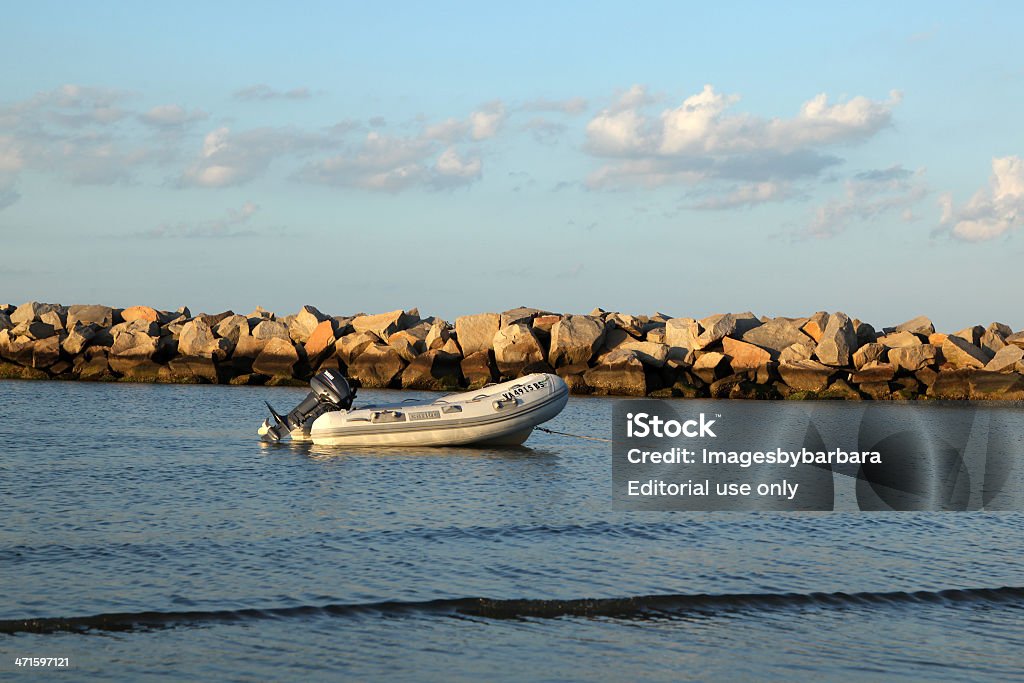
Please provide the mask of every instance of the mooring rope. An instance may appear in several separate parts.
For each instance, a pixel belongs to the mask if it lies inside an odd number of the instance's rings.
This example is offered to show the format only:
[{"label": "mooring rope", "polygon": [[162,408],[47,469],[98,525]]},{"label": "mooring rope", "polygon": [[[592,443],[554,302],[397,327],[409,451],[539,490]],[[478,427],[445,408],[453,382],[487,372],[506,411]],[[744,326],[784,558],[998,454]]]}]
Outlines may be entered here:
[{"label": "mooring rope", "polygon": [[536,429],[543,432],[551,434],[572,437],[587,440],[611,443],[611,439],[602,438],[568,433],[553,430],[541,427],[537,427]]}]

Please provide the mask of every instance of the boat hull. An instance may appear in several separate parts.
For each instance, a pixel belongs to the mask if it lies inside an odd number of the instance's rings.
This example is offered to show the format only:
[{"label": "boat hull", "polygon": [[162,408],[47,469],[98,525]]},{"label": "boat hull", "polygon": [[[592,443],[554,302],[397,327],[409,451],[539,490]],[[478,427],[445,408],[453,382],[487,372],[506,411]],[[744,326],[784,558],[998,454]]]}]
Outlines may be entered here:
[{"label": "boat hull", "polygon": [[314,421],[308,435],[291,434],[293,439],[309,440],[318,445],[337,446],[463,446],[467,445],[510,446],[520,445],[526,441],[535,427],[557,416],[566,405],[568,398],[568,388],[562,379],[554,375],[538,373],[513,381],[462,394],[446,396],[438,399],[367,407],[356,410],[331,412],[321,416]]}]

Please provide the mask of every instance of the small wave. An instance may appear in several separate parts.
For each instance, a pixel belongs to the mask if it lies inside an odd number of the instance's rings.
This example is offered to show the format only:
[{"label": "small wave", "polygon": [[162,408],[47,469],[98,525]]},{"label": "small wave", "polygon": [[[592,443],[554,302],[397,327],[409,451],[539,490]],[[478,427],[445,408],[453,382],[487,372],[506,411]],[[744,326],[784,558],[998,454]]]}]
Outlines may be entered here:
[{"label": "small wave", "polygon": [[997,603],[1024,606],[1024,587],[955,589],[933,591],[774,593],[667,595],[636,596],[623,598],[555,600],[470,598],[440,599],[429,601],[388,601],[373,603],[207,611],[159,611],[112,613],[76,617],[0,620],[0,634],[108,631],[140,631],[207,624],[325,616],[338,617],[369,616],[397,617],[410,615],[453,616],[505,619],[578,617],[647,618],[694,616],[715,616],[720,614],[806,608],[843,609],[874,606],[925,604]]}]

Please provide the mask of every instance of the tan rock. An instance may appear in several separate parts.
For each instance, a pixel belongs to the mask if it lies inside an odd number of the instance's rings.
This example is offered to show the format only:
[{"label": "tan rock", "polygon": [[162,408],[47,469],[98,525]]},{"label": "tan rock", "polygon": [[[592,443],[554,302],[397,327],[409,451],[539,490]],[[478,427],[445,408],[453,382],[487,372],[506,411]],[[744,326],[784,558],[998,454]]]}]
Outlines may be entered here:
[{"label": "tan rock", "polygon": [[733,372],[738,373],[759,368],[766,365],[771,359],[771,354],[766,350],[755,345],[726,336],[722,341],[724,354],[730,358],[729,362]]},{"label": "tan rock", "polygon": [[233,346],[237,344],[241,336],[250,336],[249,320],[245,317],[240,315],[232,315],[220,321],[213,329],[216,336],[224,338],[230,341]]},{"label": "tan rock", "polygon": [[980,340],[985,331],[985,329],[979,325],[975,325],[958,331],[949,336],[957,337],[966,341],[972,345],[977,346],[980,344]]},{"label": "tan rock", "polygon": [[693,373],[706,383],[710,384],[727,373],[727,360],[724,354],[717,352],[706,352],[697,358],[693,365]]},{"label": "tan rock", "polygon": [[299,359],[298,353],[290,339],[285,339],[278,337],[270,337],[253,363],[252,368],[254,372],[272,377],[284,377],[289,378],[294,376],[294,368]]},{"label": "tan rock", "polygon": [[760,347],[769,351],[773,358],[778,358],[782,351],[793,344],[805,344],[811,342],[811,338],[801,330],[800,320],[792,320],[784,318],[775,318],[767,321],[763,324],[745,332],[741,337],[742,341]]},{"label": "tan rock", "polygon": [[789,362],[807,360],[813,355],[816,344],[809,336],[807,342],[794,343],[790,346],[783,349],[779,356],[779,362]]},{"label": "tan rock", "polygon": [[521,324],[531,326],[534,318],[545,313],[535,308],[518,307],[518,308],[506,311],[500,315],[499,326],[501,328],[507,327],[512,325]]},{"label": "tan rock", "polygon": [[410,362],[426,350],[425,343],[407,331],[403,330],[391,334],[387,340],[387,344],[396,350],[399,354],[406,362]]},{"label": "tan rock", "polygon": [[203,320],[196,318],[185,324],[180,332],[178,342],[178,353],[183,356],[210,358],[217,360],[222,360],[228,357],[235,347],[228,339],[215,337],[212,328]]},{"label": "tan rock", "polygon": [[947,362],[955,368],[983,368],[991,358],[981,349],[975,346],[958,335],[950,335],[943,344],[941,348],[943,356]]},{"label": "tan rock", "polygon": [[128,307],[121,312],[122,321],[129,322],[140,320],[151,322],[160,322],[161,317],[158,311],[148,306],[140,306]]},{"label": "tan rock", "polygon": [[809,320],[802,326],[801,330],[815,341],[815,343],[819,342],[830,317],[828,313],[820,311],[811,316]]},{"label": "tan rock", "polygon": [[663,325],[646,330],[646,341],[658,344],[664,344],[667,346],[667,340],[666,329],[664,325]]},{"label": "tan rock", "polygon": [[915,372],[937,362],[937,348],[929,344],[892,348],[888,352],[888,361],[898,368],[911,372]]},{"label": "tan rock", "polygon": [[334,334],[334,320],[327,319],[319,323],[308,337],[304,345],[307,357],[311,366],[316,367],[328,356],[333,353],[336,340]]},{"label": "tan rock", "polygon": [[355,317],[351,322],[353,329],[357,332],[370,332],[386,342],[390,335],[404,329],[411,324],[418,322],[418,315],[414,317],[407,315],[404,310],[399,309],[390,312],[371,315],[363,315]]},{"label": "tan rock", "polygon": [[461,370],[469,389],[478,389],[497,380],[497,371],[491,358],[492,354],[486,351],[479,351],[462,359],[460,363]]},{"label": "tan rock", "polygon": [[447,341],[451,338],[451,327],[446,321],[435,321],[431,326],[424,340],[425,345],[428,350],[438,349],[444,346]]},{"label": "tan rock", "polygon": [[934,333],[928,336],[928,343],[929,343],[937,348],[941,348],[943,342],[947,339],[948,335],[944,333]]},{"label": "tan rock", "polygon": [[778,369],[779,374],[783,382],[791,388],[802,391],[822,391],[826,389],[832,376],[836,373],[836,369],[813,360],[798,360],[796,361],[781,362]]},{"label": "tan rock", "polygon": [[307,305],[301,308],[288,325],[289,335],[291,339],[297,343],[305,344],[315,329],[323,322],[330,318],[322,313],[315,307]]},{"label": "tan rock", "polygon": [[850,319],[844,313],[838,312],[829,316],[827,324],[821,334],[815,349],[815,355],[820,362],[826,365],[838,367],[848,366],[850,362],[850,356],[856,348],[857,338]]},{"label": "tan rock", "polygon": [[888,348],[904,348],[908,347],[919,346],[923,343],[920,337],[910,332],[904,331],[889,334],[878,338],[876,342]]},{"label": "tan rock", "polygon": [[368,346],[379,343],[381,340],[374,334],[367,332],[357,332],[345,336],[338,340],[335,346],[337,355],[346,365],[350,365]]},{"label": "tan rock", "polygon": [[85,348],[96,335],[99,328],[95,323],[83,323],[76,322],[75,326],[69,333],[62,343],[62,347],[67,354],[74,356],[82,352]]},{"label": "tan rock", "polygon": [[60,359],[60,343],[61,339],[57,336],[53,336],[48,338],[35,341],[32,346],[32,367],[38,369],[48,368],[54,365]]},{"label": "tan rock", "polygon": [[93,323],[98,327],[111,327],[115,324],[117,316],[114,309],[110,307],[101,305],[73,305],[68,308],[65,328],[70,331],[78,324],[84,325],[89,323]]},{"label": "tan rock", "polygon": [[632,351],[643,364],[650,367],[659,368],[664,367],[668,358],[669,348],[667,345],[649,341],[639,341],[631,338],[618,345],[617,349]]},{"label": "tan rock", "polygon": [[935,328],[930,319],[926,316],[921,315],[896,326],[895,330],[898,332],[908,332],[926,338],[935,332]]},{"label": "tan rock", "polygon": [[985,370],[992,372],[1015,372],[1018,363],[1024,361],[1024,349],[1015,345],[1006,345],[998,350],[990,361],[985,366]]},{"label": "tan rock", "polygon": [[864,365],[861,369],[851,375],[851,381],[856,384],[882,382],[887,382],[893,379],[896,369],[892,363],[881,363],[877,361],[870,361]]},{"label": "tan rock", "polygon": [[519,376],[527,366],[545,362],[544,350],[530,327],[526,324],[518,323],[498,329],[494,335],[492,343],[495,360],[499,373],[503,377],[513,378]]},{"label": "tan rock", "polygon": [[586,370],[583,374],[586,384],[601,394],[639,396],[645,396],[647,392],[647,382],[643,364],[635,352],[627,349],[618,349],[607,354],[602,362],[593,368]]},{"label": "tan rock", "polygon": [[884,345],[877,343],[869,343],[862,346],[853,354],[852,360],[855,369],[859,370],[866,364],[873,361],[885,361],[887,349]]},{"label": "tan rock", "polygon": [[460,357],[435,349],[426,352],[416,357],[401,373],[401,386],[407,389],[441,391],[450,391],[459,388],[461,378]]},{"label": "tan rock", "polygon": [[65,312],[62,306],[58,304],[41,303],[32,301],[23,304],[17,307],[14,312],[9,315],[10,321],[16,325],[23,322],[40,321],[42,315],[48,312]]},{"label": "tan rock", "polygon": [[290,342],[290,337],[288,328],[286,324],[279,321],[264,319],[257,324],[252,328],[251,335],[257,339],[268,340],[275,338]]},{"label": "tan rock", "polygon": [[549,363],[554,369],[563,365],[587,364],[603,342],[606,332],[604,323],[588,316],[570,315],[559,320],[551,329],[551,345],[549,355]]},{"label": "tan rock", "polygon": [[492,313],[484,313],[480,314],[457,317],[455,325],[456,335],[462,351],[467,357],[481,351],[489,351],[495,335],[500,327],[500,315]]},{"label": "tan rock", "polygon": [[383,344],[373,344],[366,347],[352,363],[348,364],[348,375],[358,381],[362,387],[378,388],[395,387],[400,385],[401,374],[406,364],[396,350]]}]

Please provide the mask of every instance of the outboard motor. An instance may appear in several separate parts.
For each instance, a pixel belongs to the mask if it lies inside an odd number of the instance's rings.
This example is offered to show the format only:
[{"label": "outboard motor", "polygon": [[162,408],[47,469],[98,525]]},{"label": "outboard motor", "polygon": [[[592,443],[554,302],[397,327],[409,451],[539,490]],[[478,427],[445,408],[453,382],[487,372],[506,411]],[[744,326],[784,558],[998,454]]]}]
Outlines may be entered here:
[{"label": "outboard motor", "polygon": [[311,378],[310,383],[312,390],[303,401],[285,416],[279,415],[268,402],[268,407],[277,425],[271,425],[269,419],[264,421],[259,430],[260,436],[272,441],[277,441],[294,430],[302,428],[305,432],[316,418],[328,412],[350,409],[355,397],[355,391],[349,385],[345,378],[335,371],[322,371]]}]

